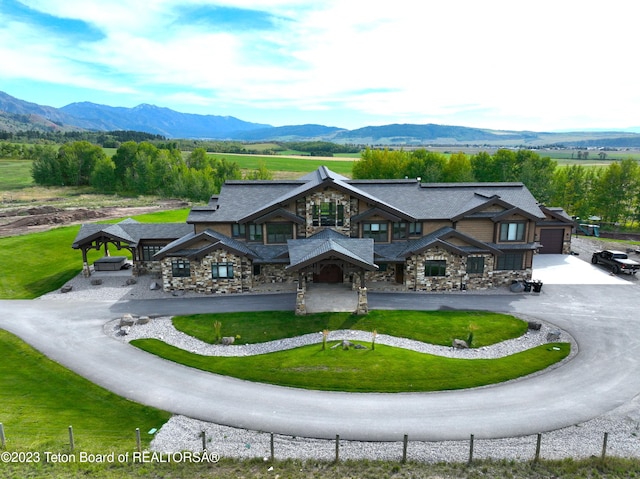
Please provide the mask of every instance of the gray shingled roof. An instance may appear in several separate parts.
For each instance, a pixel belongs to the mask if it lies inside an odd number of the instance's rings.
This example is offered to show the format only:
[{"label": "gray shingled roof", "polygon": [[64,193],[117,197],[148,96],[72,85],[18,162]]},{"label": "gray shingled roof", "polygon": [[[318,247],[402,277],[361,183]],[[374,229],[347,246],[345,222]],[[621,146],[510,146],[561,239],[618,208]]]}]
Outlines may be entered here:
[{"label": "gray shingled roof", "polygon": [[103,235],[126,242],[131,246],[137,246],[142,240],[171,240],[180,237],[193,231],[193,227],[185,223],[140,223],[130,218],[115,224],[83,224],[80,229],[72,245],[73,248],[78,249],[83,244],[91,241],[92,238]]},{"label": "gray shingled roof", "polygon": [[[191,232],[176,240],[170,243],[155,254],[154,259],[161,259],[168,255],[189,256],[197,255],[202,251],[208,251],[212,245],[218,245],[249,257],[255,257],[256,255],[245,243],[238,241],[223,234],[210,230],[206,230],[198,233]],[[208,245],[194,249],[193,245],[203,240],[208,240]]]},{"label": "gray shingled roof", "polygon": [[294,240],[288,240],[287,244],[289,250],[290,264],[287,269],[295,270],[310,264],[320,259],[332,256],[337,256],[367,270],[376,270],[377,266],[373,262],[374,243],[372,239],[350,238],[332,230],[325,230],[306,239]]}]

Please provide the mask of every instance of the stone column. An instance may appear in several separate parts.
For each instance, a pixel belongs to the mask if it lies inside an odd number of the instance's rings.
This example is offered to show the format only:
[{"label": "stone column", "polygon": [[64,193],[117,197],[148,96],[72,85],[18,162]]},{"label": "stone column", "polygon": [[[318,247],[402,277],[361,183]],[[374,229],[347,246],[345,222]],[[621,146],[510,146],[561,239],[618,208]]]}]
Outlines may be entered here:
[{"label": "stone column", "polygon": [[300,316],[307,314],[305,300],[305,288],[298,288],[296,298],[296,306],[295,315]]},{"label": "stone column", "polygon": [[360,287],[358,290],[358,294],[357,307],[355,313],[357,315],[364,315],[368,314],[368,309],[367,288],[365,287]]}]

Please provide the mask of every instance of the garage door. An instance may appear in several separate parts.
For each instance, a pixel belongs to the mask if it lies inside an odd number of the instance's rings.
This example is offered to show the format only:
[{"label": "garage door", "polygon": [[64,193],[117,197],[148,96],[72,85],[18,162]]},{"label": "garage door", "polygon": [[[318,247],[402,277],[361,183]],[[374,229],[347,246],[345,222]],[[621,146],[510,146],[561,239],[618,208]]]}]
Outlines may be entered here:
[{"label": "garage door", "polygon": [[564,229],[540,229],[540,242],[542,246],[539,251],[542,254],[561,254],[563,251],[563,247]]}]

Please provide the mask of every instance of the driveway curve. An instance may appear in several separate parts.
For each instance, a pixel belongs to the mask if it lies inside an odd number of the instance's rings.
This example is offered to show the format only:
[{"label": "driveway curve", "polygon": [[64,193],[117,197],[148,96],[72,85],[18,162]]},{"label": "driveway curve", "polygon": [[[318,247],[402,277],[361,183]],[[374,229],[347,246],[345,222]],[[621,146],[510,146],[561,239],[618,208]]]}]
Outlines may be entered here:
[{"label": "driveway curve", "polygon": [[434,441],[467,439],[471,433],[478,438],[500,438],[540,433],[587,421],[625,404],[640,393],[640,331],[637,310],[640,298],[640,289],[631,285],[545,285],[541,294],[453,294],[369,293],[370,308],[379,309],[476,309],[515,313],[550,322],[571,333],[578,343],[578,351],[573,359],[546,373],[491,387],[434,393],[358,394],[303,390],[258,384],[202,372],[163,360],[108,337],[103,332],[104,323],[125,313],[168,315],[199,312],[293,308],[295,297],[289,294],[106,302],[73,302],[44,300],[0,302],[3,312],[0,327],[12,332],[53,359],[100,385],[124,397],[178,414],[223,425],[303,437],[334,438],[338,433],[342,439],[373,441],[397,441],[407,434],[414,440]]}]

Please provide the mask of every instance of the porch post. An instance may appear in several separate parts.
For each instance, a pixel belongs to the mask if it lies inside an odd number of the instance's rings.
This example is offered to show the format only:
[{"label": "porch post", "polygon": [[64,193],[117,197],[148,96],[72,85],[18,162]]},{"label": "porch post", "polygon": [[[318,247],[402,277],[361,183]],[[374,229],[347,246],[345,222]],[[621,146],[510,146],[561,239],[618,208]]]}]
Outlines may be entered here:
[{"label": "porch post", "polygon": [[85,247],[81,248],[83,260],[83,268],[82,272],[84,277],[90,277],[91,274],[90,269],[88,263],[87,255],[87,251]]}]

